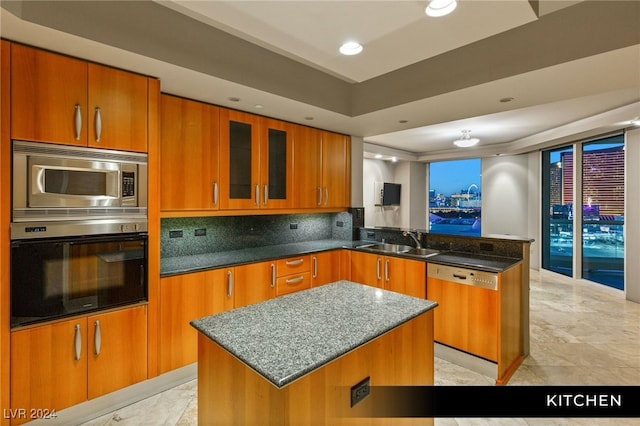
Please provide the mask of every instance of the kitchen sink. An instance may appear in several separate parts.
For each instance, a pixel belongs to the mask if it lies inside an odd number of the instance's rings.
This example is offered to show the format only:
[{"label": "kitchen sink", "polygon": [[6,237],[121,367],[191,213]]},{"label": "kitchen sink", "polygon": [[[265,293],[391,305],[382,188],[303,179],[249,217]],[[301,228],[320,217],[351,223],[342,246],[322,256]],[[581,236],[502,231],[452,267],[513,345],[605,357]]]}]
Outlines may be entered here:
[{"label": "kitchen sink", "polygon": [[379,243],[372,244],[364,244],[356,247],[356,248],[389,253],[406,253],[415,248],[410,246],[397,244]]},{"label": "kitchen sink", "polygon": [[426,248],[411,248],[410,250],[406,252],[406,254],[418,256],[426,258],[427,257],[433,256],[440,253],[440,251],[438,250]]}]

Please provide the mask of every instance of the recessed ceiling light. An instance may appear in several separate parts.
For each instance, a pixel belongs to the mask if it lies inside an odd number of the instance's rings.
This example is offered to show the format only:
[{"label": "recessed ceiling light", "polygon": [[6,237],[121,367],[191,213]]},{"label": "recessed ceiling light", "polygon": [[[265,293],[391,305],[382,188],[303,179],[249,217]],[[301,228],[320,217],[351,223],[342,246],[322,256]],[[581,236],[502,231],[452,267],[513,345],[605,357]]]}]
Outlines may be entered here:
[{"label": "recessed ceiling light", "polygon": [[456,0],[431,0],[426,8],[425,12],[428,16],[435,17],[439,17],[447,15],[455,10],[457,6]]},{"label": "recessed ceiling light", "polygon": [[363,50],[363,46],[359,43],[355,41],[349,41],[345,43],[339,48],[340,53],[347,56],[356,55],[362,52]]},{"label": "recessed ceiling light", "polygon": [[499,102],[504,103],[508,103],[514,100],[516,98],[510,97],[504,97],[499,100]]},{"label": "recessed ceiling light", "polygon": [[377,159],[381,159],[383,157],[382,154],[375,154],[374,158],[375,157]]},{"label": "recessed ceiling light", "polygon": [[640,126],[640,118],[637,118],[631,121],[631,125],[638,126]]},{"label": "recessed ceiling light", "polygon": [[397,157],[393,156],[392,158],[391,156],[391,161],[393,162],[397,162]]},{"label": "recessed ceiling light", "polygon": [[258,109],[261,109],[265,107],[261,104],[256,104],[254,107]]},{"label": "recessed ceiling light", "polygon": [[474,146],[475,145],[479,142],[479,138],[470,138],[470,130],[462,130],[463,136],[459,139],[458,139],[453,142],[456,146],[465,148]]}]

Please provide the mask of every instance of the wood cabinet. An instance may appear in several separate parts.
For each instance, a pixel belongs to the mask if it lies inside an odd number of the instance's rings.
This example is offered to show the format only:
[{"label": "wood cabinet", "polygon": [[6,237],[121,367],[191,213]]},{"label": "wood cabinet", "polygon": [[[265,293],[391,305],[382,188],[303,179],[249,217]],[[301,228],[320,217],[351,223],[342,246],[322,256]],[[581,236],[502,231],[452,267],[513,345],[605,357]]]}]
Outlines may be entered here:
[{"label": "wood cabinet", "polygon": [[311,287],[315,287],[331,283],[348,278],[342,276],[342,250],[332,250],[332,251],[316,253],[311,256]]},{"label": "wood cabinet", "polygon": [[303,126],[295,126],[293,166],[295,184],[294,191],[294,204],[300,208],[333,208],[348,207],[350,203],[350,142],[348,137],[342,135]]},{"label": "wood cabinet", "polygon": [[179,210],[215,210],[219,208],[219,108],[207,104],[162,94],[161,99],[161,136],[160,140],[161,160],[160,166],[161,176],[160,208],[164,211]]},{"label": "wood cabinet", "polygon": [[426,298],[426,264],[421,261],[412,260],[361,252],[353,251],[351,254],[351,279],[352,281],[385,289],[420,298]]},{"label": "wood cabinet", "polygon": [[[13,332],[11,336],[11,405],[13,409],[48,409],[57,411],[138,382],[147,378],[147,316],[146,305],[73,319]],[[30,419],[14,419],[16,424]]]},{"label": "wood cabinet", "polygon": [[142,152],[147,152],[148,134],[148,81],[147,77],[57,54],[12,43],[11,50],[11,65],[12,85],[11,107],[12,113],[11,130],[13,139]]},{"label": "wood cabinet", "polygon": [[229,279],[229,273],[233,273],[233,268],[228,268],[162,278],[160,286],[160,356],[159,367],[161,374],[197,361],[197,332],[190,325],[190,321],[206,316],[226,311],[234,307],[232,283]]},{"label": "wood cabinet", "polygon": [[439,306],[435,311],[434,330],[434,339],[438,342],[497,363],[497,371],[496,384],[505,384],[524,358],[522,319],[522,264],[519,264],[497,275],[497,291],[436,278],[434,269],[438,265],[430,265],[427,289],[427,299],[438,302]]},{"label": "wood cabinet", "polygon": [[277,282],[276,287],[276,296],[280,296],[311,288],[311,257],[307,255],[291,258],[278,260],[276,263]]},{"label": "wood cabinet", "polygon": [[290,207],[292,202],[291,192],[293,179],[292,170],[292,156],[293,132],[290,124],[238,111],[222,109],[220,115],[220,179],[221,209],[254,209]]},{"label": "wood cabinet", "polygon": [[276,261],[270,262],[262,262],[239,266],[234,268],[234,307],[238,308],[272,299],[276,296]]}]

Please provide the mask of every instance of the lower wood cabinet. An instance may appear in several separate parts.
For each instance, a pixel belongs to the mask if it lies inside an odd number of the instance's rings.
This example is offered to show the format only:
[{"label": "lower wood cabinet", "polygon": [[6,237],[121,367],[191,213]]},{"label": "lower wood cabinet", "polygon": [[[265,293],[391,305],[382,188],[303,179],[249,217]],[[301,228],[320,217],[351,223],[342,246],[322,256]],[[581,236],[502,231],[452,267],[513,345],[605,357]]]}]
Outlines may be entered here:
[{"label": "lower wood cabinet", "polygon": [[[60,410],[106,394],[147,379],[147,306],[137,307],[77,318],[12,332],[11,337],[11,406],[14,410],[25,409],[28,414],[31,409]],[[11,424],[19,424],[33,419],[14,418]]]},{"label": "lower wood cabinet", "polygon": [[160,293],[160,316],[159,365],[160,373],[165,373],[174,369],[188,365],[197,361],[197,331],[189,324],[193,320],[225,311],[234,308],[233,297],[233,268],[228,268],[162,278]]},{"label": "lower wood cabinet", "polygon": [[426,298],[426,264],[421,261],[405,259],[391,256],[384,256],[375,254],[353,251],[351,254],[351,279],[352,281],[420,298]]},{"label": "lower wood cabinet", "polygon": [[342,269],[342,257],[343,250],[331,250],[333,251],[322,252],[311,255],[311,286],[316,287],[338,281],[342,279],[347,279],[348,277],[343,276]]}]

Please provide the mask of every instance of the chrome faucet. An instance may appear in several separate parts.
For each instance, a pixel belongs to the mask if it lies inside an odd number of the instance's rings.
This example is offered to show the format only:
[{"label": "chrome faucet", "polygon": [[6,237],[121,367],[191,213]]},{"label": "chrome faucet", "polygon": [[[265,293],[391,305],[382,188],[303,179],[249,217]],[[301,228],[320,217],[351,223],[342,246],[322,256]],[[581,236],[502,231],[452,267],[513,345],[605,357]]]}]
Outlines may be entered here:
[{"label": "chrome faucet", "polygon": [[408,236],[412,238],[415,242],[416,244],[416,248],[419,249],[421,248],[421,244],[420,240],[422,236],[422,235],[419,231],[415,231],[415,236],[413,232],[409,231],[404,231],[402,235],[406,237]]}]

